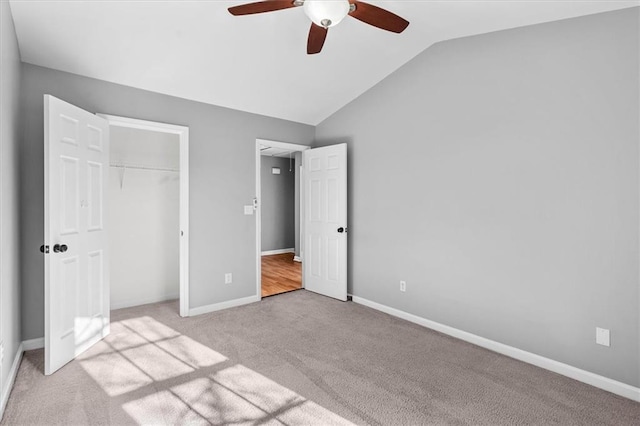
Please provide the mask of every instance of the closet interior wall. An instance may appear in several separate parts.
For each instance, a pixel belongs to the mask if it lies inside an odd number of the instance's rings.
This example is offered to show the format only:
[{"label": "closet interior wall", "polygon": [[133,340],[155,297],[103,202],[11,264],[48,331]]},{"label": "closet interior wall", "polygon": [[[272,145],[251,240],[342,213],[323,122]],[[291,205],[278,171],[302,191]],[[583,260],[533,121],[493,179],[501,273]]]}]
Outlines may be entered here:
[{"label": "closet interior wall", "polygon": [[179,298],[179,139],[177,135],[137,129],[111,126],[111,154],[109,207],[111,262],[111,308],[115,309]]}]

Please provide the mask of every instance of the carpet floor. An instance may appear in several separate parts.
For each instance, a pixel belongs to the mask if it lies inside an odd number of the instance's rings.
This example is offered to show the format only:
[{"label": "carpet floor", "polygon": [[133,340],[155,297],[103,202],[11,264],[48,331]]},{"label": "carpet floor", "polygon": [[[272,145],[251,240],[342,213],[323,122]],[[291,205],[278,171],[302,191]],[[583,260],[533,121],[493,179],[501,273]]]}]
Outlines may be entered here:
[{"label": "carpet floor", "polygon": [[351,302],[340,302],[302,290],[266,299],[262,302],[185,319],[178,317],[178,302],[168,302],[112,311],[111,335],[51,376],[43,376],[43,350],[30,351],[25,354],[1,424],[5,425],[174,424],[297,424],[314,425],[344,424],[399,425],[437,424],[458,425],[477,424],[640,425],[640,404],[570,379],[478,347]]}]

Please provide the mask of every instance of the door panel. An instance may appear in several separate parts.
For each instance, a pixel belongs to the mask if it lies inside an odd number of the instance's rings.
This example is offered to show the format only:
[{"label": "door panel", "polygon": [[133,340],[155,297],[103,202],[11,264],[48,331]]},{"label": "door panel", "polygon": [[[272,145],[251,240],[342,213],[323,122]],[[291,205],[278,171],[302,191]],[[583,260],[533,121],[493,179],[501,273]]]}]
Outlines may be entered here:
[{"label": "door panel", "polygon": [[[342,300],[347,300],[347,178],[346,143],[303,151],[303,158],[306,170],[304,175],[305,185],[305,244],[303,265],[305,289]],[[343,232],[338,231],[341,227]]]},{"label": "door panel", "polygon": [[59,325],[58,332],[60,339],[65,339],[73,333],[75,321],[75,307],[77,303],[77,289],[79,277],[79,268],[77,256],[68,256],[60,261],[60,273],[57,297],[60,302],[60,316],[61,320]]},{"label": "door panel", "polygon": [[49,253],[45,255],[45,374],[51,374],[105,336],[109,330],[109,303],[108,260],[105,206],[105,198],[109,160],[108,156],[109,130],[106,120],[46,94],[44,99],[45,127],[45,244],[49,246]]},{"label": "door panel", "polygon": [[104,181],[103,183],[104,169],[102,165],[103,164],[92,161],[88,161],[88,207],[89,210],[88,215],[88,231],[99,231],[103,229],[103,191]]},{"label": "door panel", "polygon": [[90,309],[89,313],[93,317],[99,316],[103,305],[102,292],[94,290],[97,289],[103,288],[104,284],[104,277],[103,273],[104,269],[103,254],[103,250],[98,250],[88,253],[88,275],[89,285],[88,287],[90,291],[89,300]]},{"label": "door panel", "polygon": [[99,152],[103,152],[103,134],[102,129],[91,125],[87,125],[88,133],[88,148],[95,151]]},{"label": "door panel", "polygon": [[79,227],[78,221],[79,213],[79,190],[78,186],[79,178],[79,166],[78,168],[79,159],[66,156],[60,156],[60,184],[62,188],[66,188],[60,194],[61,200],[59,213],[60,217],[61,226],[59,231],[61,235],[77,234]]}]

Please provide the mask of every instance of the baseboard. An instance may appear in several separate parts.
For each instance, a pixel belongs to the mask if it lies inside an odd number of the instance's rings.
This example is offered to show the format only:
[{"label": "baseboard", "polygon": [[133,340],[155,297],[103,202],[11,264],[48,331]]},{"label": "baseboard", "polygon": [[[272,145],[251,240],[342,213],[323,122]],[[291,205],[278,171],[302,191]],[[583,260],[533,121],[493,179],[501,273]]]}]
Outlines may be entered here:
[{"label": "baseboard", "polygon": [[636,387],[566,364],[479,336],[448,326],[399,310],[353,295],[353,302],[384,312],[388,314],[428,328],[507,356],[539,367],[627,398],[635,401],[640,402],[640,388]]},{"label": "baseboard", "polygon": [[[190,309],[189,312],[189,316],[193,316],[216,311],[229,308],[243,305],[260,301],[262,299],[256,295],[248,297],[232,300]],[[44,347],[44,338],[36,338],[28,340],[22,342],[22,351],[40,349]]]},{"label": "baseboard", "polygon": [[3,389],[1,389],[0,410],[0,420],[2,420],[6,406],[18,372],[18,370],[23,356],[24,350],[22,342],[19,346],[15,356],[5,384]]},{"label": "baseboard", "polygon": [[22,347],[23,351],[26,351],[39,349],[44,348],[44,337],[40,337],[42,338],[37,338],[23,341],[22,343]]},{"label": "baseboard", "polygon": [[172,294],[159,297],[139,299],[133,299],[117,302],[111,302],[110,310],[114,310],[126,308],[148,304],[154,303],[158,303],[167,301],[172,300],[179,299],[180,295],[179,293],[174,293],[176,294]]},{"label": "baseboard", "polygon": [[255,295],[248,297],[207,305],[201,307],[193,308],[189,309],[189,316],[193,316],[212,312],[257,302],[261,300],[260,296]]},{"label": "baseboard", "polygon": [[293,253],[295,252],[295,248],[286,248],[284,249],[270,250],[266,251],[262,251],[261,254],[263,256],[288,253]]},{"label": "baseboard", "polygon": [[300,263],[302,262],[302,258],[299,256],[294,256],[293,260],[296,262],[300,262]]}]

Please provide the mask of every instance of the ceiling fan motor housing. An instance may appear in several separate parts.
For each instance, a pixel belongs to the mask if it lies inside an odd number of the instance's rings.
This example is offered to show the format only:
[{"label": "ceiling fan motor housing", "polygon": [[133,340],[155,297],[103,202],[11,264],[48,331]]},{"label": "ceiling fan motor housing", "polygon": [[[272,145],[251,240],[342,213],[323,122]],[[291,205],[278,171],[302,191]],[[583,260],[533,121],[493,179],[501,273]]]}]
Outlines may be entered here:
[{"label": "ceiling fan motor housing", "polygon": [[316,25],[328,28],[337,25],[350,11],[351,6],[348,0],[304,0],[303,8],[305,13]]}]

